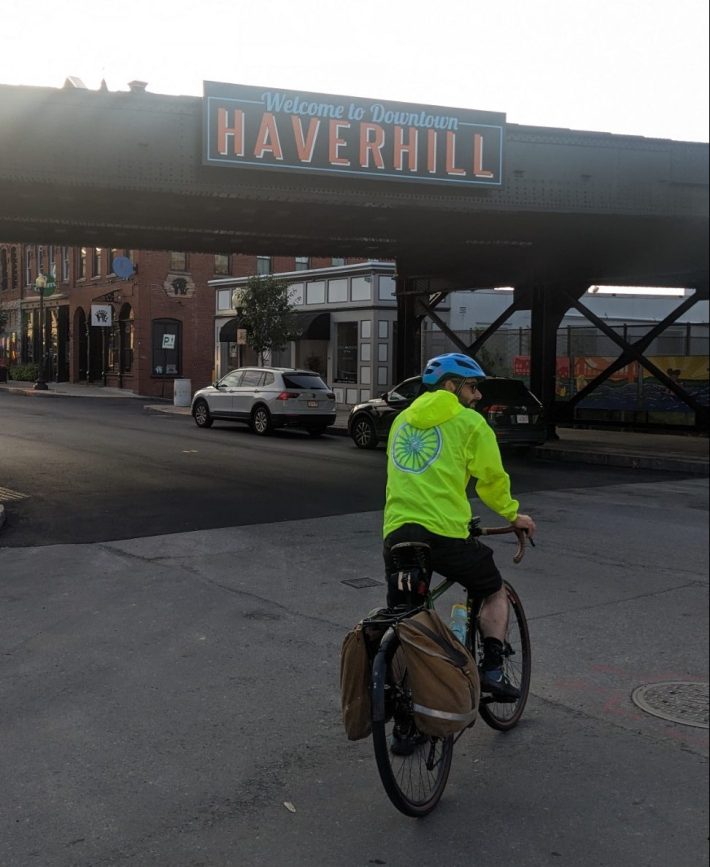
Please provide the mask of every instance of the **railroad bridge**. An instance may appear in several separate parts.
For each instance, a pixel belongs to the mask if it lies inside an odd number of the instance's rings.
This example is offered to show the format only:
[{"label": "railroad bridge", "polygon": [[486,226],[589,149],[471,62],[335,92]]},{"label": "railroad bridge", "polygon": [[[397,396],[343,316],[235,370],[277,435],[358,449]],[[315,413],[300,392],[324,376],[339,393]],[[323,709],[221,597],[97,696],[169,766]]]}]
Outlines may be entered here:
[{"label": "railroad bridge", "polygon": [[[515,310],[531,310],[531,384],[555,421],[570,418],[574,405],[621,366],[636,360],[695,411],[696,425],[707,424],[707,409],[642,354],[652,339],[708,293],[708,145],[606,133],[510,124],[504,114],[412,105],[206,82],[204,97],[155,95],[134,81],[127,92],[91,91],[81,87],[47,88],[0,85],[0,237],[17,242],[282,255],[359,256],[397,261],[398,332],[397,375],[407,376],[419,369],[419,328],[428,316],[464,351],[474,354]],[[635,343],[627,343],[579,301],[591,284],[681,287],[694,289],[664,321]],[[563,403],[555,398],[556,331],[563,314],[574,306],[619,346],[619,359],[581,392]],[[513,304],[471,345],[464,345],[435,312],[437,306],[451,290],[496,287],[514,286]]]}]

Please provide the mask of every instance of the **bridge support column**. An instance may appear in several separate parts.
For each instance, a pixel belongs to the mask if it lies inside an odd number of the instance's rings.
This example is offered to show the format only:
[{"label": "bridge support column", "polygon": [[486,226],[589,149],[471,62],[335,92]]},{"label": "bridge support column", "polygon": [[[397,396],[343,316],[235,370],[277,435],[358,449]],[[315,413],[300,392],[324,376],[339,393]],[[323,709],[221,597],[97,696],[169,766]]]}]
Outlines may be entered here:
[{"label": "bridge support column", "polygon": [[566,304],[560,304],[559,297],[552,286],[533,287],[531,295],[531,325],[530,358],[531,362],[530,383],[531,390],[541,401],[545,410],[547,434],[547,439],[557,439],[554,409],[556,394],[555,384],[556,380],[557,333],[566,308]]},{"label": "bridge support column", "polygon": [[396,276],[397,320],[395,348],[395,367],[394,371],[395,383],[399,382],[408,377],[416,375],[421,372],[421,316],[417,314],[416,303],[416,281],[412,279]]}]

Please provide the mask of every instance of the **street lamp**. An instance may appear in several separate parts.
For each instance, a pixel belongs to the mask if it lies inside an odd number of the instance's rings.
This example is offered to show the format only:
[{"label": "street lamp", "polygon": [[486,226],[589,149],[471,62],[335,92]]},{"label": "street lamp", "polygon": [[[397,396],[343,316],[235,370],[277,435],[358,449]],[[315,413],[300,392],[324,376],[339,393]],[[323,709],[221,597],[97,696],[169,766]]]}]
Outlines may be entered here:
[{"label": "street lamp", "polygon": [[48,390],[48,386],[45,380],[45,330],[44,307],[44,293],[47,286],[47,277],[40,272],[35,279],[35,289],[39,293],[40,297],[39,320],[40,318],[40,355],[37,380],[34,385],[34,390]]},{"label": "street lamp", "polygon": [[238,286],[232,292],[232,306],[236,313],[237,321],[235,331],[235,335],[237,346],[237,368],[241,368],[242,364],[242,356],[243,334],[240,334],[242,322],[243,310],[243,296],[244,290]]}]

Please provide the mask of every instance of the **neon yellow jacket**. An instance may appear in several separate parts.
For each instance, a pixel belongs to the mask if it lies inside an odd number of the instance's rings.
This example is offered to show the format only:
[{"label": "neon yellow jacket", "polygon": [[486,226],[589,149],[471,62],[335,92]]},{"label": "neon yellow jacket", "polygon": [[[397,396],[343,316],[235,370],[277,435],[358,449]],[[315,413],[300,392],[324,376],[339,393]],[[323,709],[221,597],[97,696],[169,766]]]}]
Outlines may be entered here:
[{"label": "neon yellow jacket", "polygon": [[482,415],[463,407],[452,392],[437,390],[420,396],[396,418],[390,431],[387,449],[387,484],[384,517],[384,537],[405,523],[416,523],[439,535],[456,538],[468,538],[471,510],[466,491],[471,476],[476,479],[476,493],[483,503],[506,520],[512,522],[518,514],[519,504],[510,494],[510,479],[503,467],[495,435]]}]

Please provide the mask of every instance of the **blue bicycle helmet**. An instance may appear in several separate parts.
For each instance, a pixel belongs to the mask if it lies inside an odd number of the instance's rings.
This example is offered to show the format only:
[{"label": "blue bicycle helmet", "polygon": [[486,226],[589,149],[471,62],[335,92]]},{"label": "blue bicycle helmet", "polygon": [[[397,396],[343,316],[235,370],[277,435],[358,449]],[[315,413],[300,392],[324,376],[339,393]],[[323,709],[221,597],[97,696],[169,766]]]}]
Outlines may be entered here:
[{"label": "blue bicycle helmet", "polygon": [[430,387],[435,386],[447,377],[456,377],[464,379],[480,379],[485,378],[486,374],[477,362],[470,357],[461,353],[449,353],[434,357],[427,362],[422,377],[422,383]]}]

